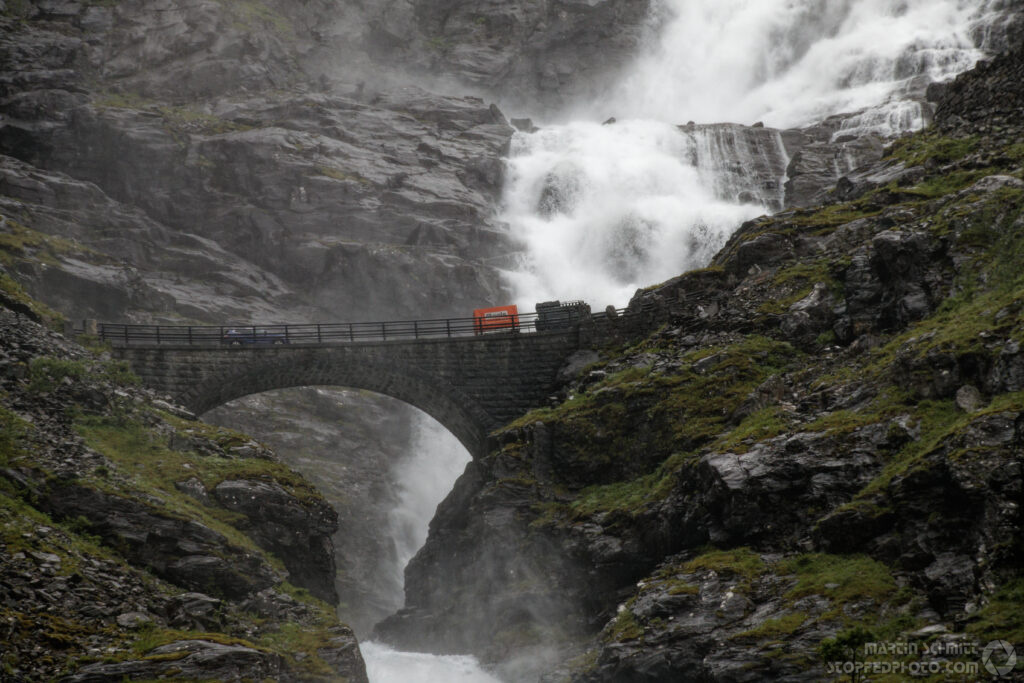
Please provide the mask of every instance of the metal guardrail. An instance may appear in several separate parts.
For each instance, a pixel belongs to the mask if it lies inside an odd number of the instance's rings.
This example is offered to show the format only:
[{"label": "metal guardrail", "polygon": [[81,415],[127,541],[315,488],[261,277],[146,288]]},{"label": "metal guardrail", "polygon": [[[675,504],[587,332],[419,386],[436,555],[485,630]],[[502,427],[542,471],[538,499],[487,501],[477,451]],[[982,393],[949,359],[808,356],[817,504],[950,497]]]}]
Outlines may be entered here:
[{"label": "metal guardrail", "polygon": [[490,336],[572,329],[578,325],[579,320],[541,320],[537,313],[522,313],[515,316],[483,319],[467,318],[361,323],[293,324],[202,326],[185,326],[101,323],[97,327],[100,339],[117,347],[164,345],[206,346],[225,345],[234,347],[294,344],[330,344],[403,339],[437,339],[483,335]]}]

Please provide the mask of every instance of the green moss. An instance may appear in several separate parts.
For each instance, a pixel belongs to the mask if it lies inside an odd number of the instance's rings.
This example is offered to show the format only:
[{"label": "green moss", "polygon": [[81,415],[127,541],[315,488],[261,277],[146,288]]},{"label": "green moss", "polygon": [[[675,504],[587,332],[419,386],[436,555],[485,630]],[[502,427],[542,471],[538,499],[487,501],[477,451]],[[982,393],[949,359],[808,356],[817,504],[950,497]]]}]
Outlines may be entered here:
[{"label": "green moss", "polygon": [[[5,273],[0,273],[0,297],[23,307],[29,311],[38,321],[54,330],[60,330],[63,326],[64,316],[51,308],[29,296],[20,285]],[[4,255],[0,250],[0,261]]]},{"label": "green moss", "polygon": [[[135,93],[118,92],[99,95],[93,101],[94,106],[103,109],[123,109],[145,111],[160,115],[163,119],[165,129],[175,137],[179,143],[184,144],[186,136],[192,132],[207,135],[216,135],[251,130],[252,126],[231,121],[189,106],[163,104]],[[200,167],[210,168],[215,164],[207,158],[201,157],[197,162]]]},{"label": "green moss", "polygon": [[443,54],[447,52],[452,46],[451,41],[442,36],[435,36],[426,40],[424,44],[428,50]]},{"label": "green moss", "polygon": [[263,649],[283,654],[289,665],[289,669],[309,675],[329,676],[335,672],[330,664],[320,657],[319,650],[329,648],[332,635],[327,627],[290,623],[281,624],[280,628],[263,634],[258,640],[258,645]]},{"label": "green moss", "polygon": [[[619,479],[583,489],[575,502],[568,505],[549,504],[543,507],[541,524],[562,514],[578,518],[604,511],[635,515],[670,492],[681,470],[689,466],[699,449],[728,432],[730,418],[756,387],[771,375],[799,359],[801,354],[788,344],[763,337],[749,336],[731,345],[706,349],[683,356],[684,365],[670,373],[655,372],[651,367],[633,367],[611,375],[557,407],[534,411],[505,428],[505,432],[543,421],[557,434],[565,434],[562,464],[567,478]],[[760,415],[747,424],[742,439],[757,435],[763,438],[783,427],[765,415]],[[634,427],[643,424],[642,432]]]},{"label": "green moss", "polygon": [[774,437],[786,432],[790,429],[790,423],[785,417],[785,411],[776,406],[770,406],[757,411],[748,416],[738,425],[730,431],[725,433],[714,442],[713,449],[719,452],[731,452],[742,453],[747,452],[749,443],[754,443]]},{"label": "green moss", "polygon": [[1024,578],[1018,578],[1003,587],[975,614],[971,618],[966,630],[980,641],[985,642],[998,639],[1017,644],[1024,643]]},{"label": "green moss", "polygon": [[752,629],[733,635],[730,639],[738,639],[749,638],[761,640],[766,639],[777,639],[792,635],[807,621],[808,616],[800,612],[784,615],[784,616],[767,620]]},{"label": "green moss", "polygon": [[142,626],[135,632],[135,636],[130,645],[130,651],[136,656],[140,657],[156,648],[181,640],[203,640],[224,645],[237,645],[252,648],[258,648],[255,644],[248,640],[227,635],[223,633],[170,629],[150,623]]},{"label": "green moss", "polygon": [[29,390],[37,393],[53,391],[66,379],[75,380],[80,380],[88,374],[88,370],[84,362],[65,359],[59,359],[46,356],[32,358],[29,364]]},{"label": "green moss", "polygon": [[919,166],[930,160],[936,162],[945,164],[962,159],[977,150],[980,144],[980,139],[976,136],[957,138],[943,136],[934,131],[926,131],[898,140],[887,149],[886,157],[902,161],[908,166]]},{"label": "green moss", "polygon": [[759,554],[748,548],[737,548],[729,550],[711,550],[696,557],[683,565],[683,570],[690,573],[705,570],[709,570],[740,578],[749,583],[759,577],[767,570],[767,566]]},{"label": "green moss", "polygon": [[42,640],[53,650],[66,650],[83,645],[90,638],[100,634],[111,635],[115,630],[99,621],[85,623],[66,618],[60,615],[39,611],[27,612],[5,607],[0,608],[0,619],[5,625],[5,639],[14,642],[24,639]]},{"label": "green moss", "polygon": [[803,431],[824,432],[835,435],[847,434],[862,427],[884,421],[911,411],[917,403],[905,390],[895,387],[886,387],[864,407],[857,409],[841,409],[821,416],[801,427]]},{"label": "green moss", "polygon": [[662,499],[671,487],[670,479],[659,473],[655,473],[629,482],[617,482],[613,484],[589,487],[581,491],[577,499],[570,504],[569,508],[573,516],[577,518],[587,517],[598,512],[616,512],[632,514],[643,508],[647,504]]},{"label": "green moss", "polygon": [[966,171],[955,171],[939,175],[934,175],[927,178],[920,183],[903,191],[909,194],[917,195],[928,198],[937,198],[952,194],[973,184],[984,177],[996,173],[999,169],[992,168]]},{"label": "green moss", "polygon": [[86,256],[104,263],[111,262],[108,257],[73,240],[47,234],[29,228],[0,213],[0,263],[9,266],[13,264],[19,259],[27,259],[47,265],[57,265],[63,256]]},{"label": "green moss", "polygon": [[881,214],[881,209],[869,204],[870,195],[853,202],[830,204],[818,209],[798,211],[792,219],[793,224],[808,229],[817,229],[817,235],[829,232],[834,228],[860,219],[873,217]]},{"label": "green moss", "polygon": [[610,626],[605,636],[606,642],[622,642],[639,639],[643,636],[644,630],[631,610],[627,608],[620,610],[615,619]]},{"label": "green moss", "polygon": [[108,361],[60,359],[47,356],[38,356],[29,362],[29,390],[37,393],[53,391],[68,379],[72,381],[87,380],[97,382],[109,382],[124,386],[140,384],[140,379],[133,373],[125,361]]},{"label": "green moss", "polygon": [[856,600],[872,600],[879,605],[897,592],[896,584],[888,567],[864,555],[842,556],[823,554],[802,554],[782,561],[778,566],[778,571],[796,575],[796,583],[784,596],[791,600],[813,595],[819,595],[829,598],[835,606],[833,612],[838,613],[843,605]]}]

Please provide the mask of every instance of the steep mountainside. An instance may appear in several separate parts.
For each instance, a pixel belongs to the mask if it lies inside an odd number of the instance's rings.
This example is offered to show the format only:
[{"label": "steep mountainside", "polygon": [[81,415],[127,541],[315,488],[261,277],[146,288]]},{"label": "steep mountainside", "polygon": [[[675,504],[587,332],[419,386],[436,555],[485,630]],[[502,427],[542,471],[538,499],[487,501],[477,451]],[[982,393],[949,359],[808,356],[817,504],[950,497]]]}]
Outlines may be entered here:
[{"label": "steep mountainside", "polygon": [[464,0],[387,0],[373,18],[364,40],[377,61],[404,63],[421,72],[454,79],[463,87],[474,87],[513,104],[529,106],[532,111],[557,111],[571,104],[594,98],[604,89],[612,76],[635,56],[643,38],[650,35],[656,21],[650,0],[555,0],[538,3],[526,0],[492,0],[468,2]]},{"label": "steep mountainside", "polygon": [[38,309],[5,274],[0,273],[0,514],[0,625],[4,646],[0,656],[0,679],[15,681],[85,681],[159,678],[317,680],[331,677],[366,682],[364,667],[352,630],[337,621],[331,534],[337,528],[337,514],[308,482],[278,462],[272,452],[243,435],[203,424],[144,389],[124,366],[73,344],[42,326]]},{"label": "steep mountainside", "polygon": [[[408,647],[474,652],[497,662],[525,654],[574,681],[822,679],[825,656],[846,661],[863,640],[911,642],[952,653],[930,657],[978,665],[981,648],[994,639],[1024,642],[1022,515],[1024,496],[1024,164],[1023,52],[1020,48],[965,75],[941,94],[936,128],[896,141],[880,162],[840,181],[831,204],[761,218],[742,226],[710,266],[637,294],[621,323],[642,321],[646,331],[608,349],[563,388],[558,402],[501,430],[498,449],[472,465],[439,510],[426,545],[407,569],[406,609],[380,626],[379,635]],[[558,666],[574,650],[581,655],[569,666]]]},{"label": "steep mountainside", "polygon": [[[333,2],[49,2],[27,0],[0,4],[0,260],[31,294],[75,319],[213,323],[389,319],[457,315],[503,298],[496,269],[508,252],[507,239],[491,217],[502,173],[500,158],[513,132],[499,111],[476,98],[440,96],[366,69],[367,58],[346,43],[365,9]],[[345,494],[331,495],[340,513],[337,549],[342,602],[359,612],[371,600],[380,563],[390,560],[380,534],[393,493],[389,470],[408,448],[408,428],[411,412],[391,402],[334,390],[249,399],[219,413],[222,422],[275,426],[279,431],[329,433],[344,425],[345,438],[294,440],[280,455],[334,477]],[[367,628],[388,609],[378,605],[354,617]],[[343,467],[358,451],[360,467]]]}]

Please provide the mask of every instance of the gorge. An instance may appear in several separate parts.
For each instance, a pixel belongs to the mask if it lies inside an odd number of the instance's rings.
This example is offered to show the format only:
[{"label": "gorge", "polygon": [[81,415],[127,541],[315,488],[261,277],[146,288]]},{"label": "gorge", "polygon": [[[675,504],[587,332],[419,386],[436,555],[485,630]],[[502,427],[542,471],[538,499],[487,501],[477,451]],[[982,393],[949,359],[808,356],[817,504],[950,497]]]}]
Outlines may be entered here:
[{"label": "gorge", "polygon": [[[376,642],[363,648],[372,680],[574,681],[821,679],[823,644],[844,642],[859,627],[880,641],[1020,643],[1022,5],[1008,0],[705,1],[160,0],[159,3],[5,0],[0,10],[0,214],[4,301],[4,577],[8,647],[2,663],[13,680],[360,676],[354,634],[404,649],[449,656],[475,655],[489,673],[469,661],[402,655]],[[153,323],[266,323],[461,317],[482,304],[585,298],[595,312],[627,304],[639,323],[615,342],[574,358],[559,374],[561,388],[536,410],[494,433],[495,449],[474,461],[435,423],[394,400],[336,387],[279,390],[238,400],[201,417],[263,443],[192,424],[142,388],[118,389],[123,370],[31,329],[49,315],[19,290],[70,317]],[[133,500],[132,513],[199,520],[204,552],[169,549],[161,558],[132,551],[134,532],[90,498],[93,490]],[[43,606],[51,578],[110,590],[99,573],[133,576],[139,566],[165,584],[142,587],[148,579],[121,578],[139,598],[133,608],[84,611],[61,629]],[[202,569],[245,551],[248,592],[202,578]],[[173,464],[143,482],[135,456],[119,461],[111,451],[139,450]],[[213,647],[242,673],[187,668]],[[267,526],[278,509],[295,522],[287,532]],[[184,551],[195,566],[190,574],[168,569]],[[165,594],[201,594],[184,611]],[[245,507],[230,489],[252,492],[261,503]],[[296,571],[293,548],[317,549]],[[64,506],[53,480],[74,482]],[[321,612],[324,599],[355,634]],[[453,666],[430,675],[402,667]]]}]

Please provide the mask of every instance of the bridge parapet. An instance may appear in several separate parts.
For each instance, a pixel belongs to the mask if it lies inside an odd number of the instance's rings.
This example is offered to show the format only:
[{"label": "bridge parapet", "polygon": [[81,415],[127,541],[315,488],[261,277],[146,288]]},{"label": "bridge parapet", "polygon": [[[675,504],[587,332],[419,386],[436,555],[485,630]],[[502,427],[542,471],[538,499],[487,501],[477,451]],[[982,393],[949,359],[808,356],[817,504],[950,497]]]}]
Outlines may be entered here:
[{"label": "bridge parapet", "polygon": [[124,345],[113,348],[114,355],[129,362],[145,384],[165,393],[197,414],[242,396],[296,386],[336,386],[363,389],[391,396],[417,407],[434,417],[456,435],[474,457],[486,452],[490,431],[545,403],[554,388],[558,371],[579,345],[579,329],[523,334],[510,333],[436,339],[410,339],[354,342],[339,344],[251,344],[235,347],[214,343],[203,345],[172,344]]}]

